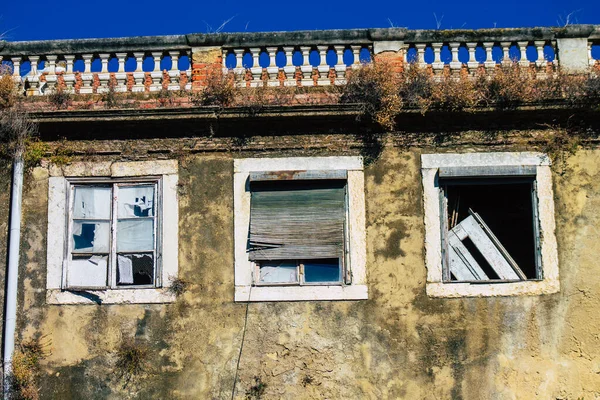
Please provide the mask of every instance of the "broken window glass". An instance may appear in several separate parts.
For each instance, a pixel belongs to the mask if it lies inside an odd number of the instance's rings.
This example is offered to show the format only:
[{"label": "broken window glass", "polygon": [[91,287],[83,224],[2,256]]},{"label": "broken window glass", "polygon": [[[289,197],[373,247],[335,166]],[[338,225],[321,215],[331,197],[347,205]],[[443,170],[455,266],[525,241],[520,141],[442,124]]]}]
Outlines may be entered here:
[{"label": "broken window glass", "polygon": [[538,269],[538,246],[536,208],[535,181],[533,177],[521,178],[491,178],[441,179],[440,183],[445,200],[447,221],[445,242],[446,258],[445,279],[452,281],[515,281],[541,278]]},{"label": "broken window glass", "polygon": [[[156,183],[149,184],[123,183],[114,181],[104,184],[89,184],[77,183],[72,190],[71,228],[70,259],[66,272],[67,286],[74,288],[101,288],[128,285],[155,285],[155,245],[156,214],[155,207]],[[112,212],[114,206],[116,213]]]},{"label": "broken window glass", "polygon": [[97,221],[75,220],[73,223],[72,233],[73,243],[73,252],[88,253],[106,253],[109,251],[110,221]]},{"label": "broken window glass", "polygon": [[144,217],[150,217],[154,216],[154,186],[139,186],[122,186],[119,188],[118,199],[118,218]]},{"label": "broken window glass", "polygon": [[117,270],[117,285],[148,285],[154,283],[154,263],[152,253],[146,254],[130,254],[118,255],[117,260],[118,267]]}]

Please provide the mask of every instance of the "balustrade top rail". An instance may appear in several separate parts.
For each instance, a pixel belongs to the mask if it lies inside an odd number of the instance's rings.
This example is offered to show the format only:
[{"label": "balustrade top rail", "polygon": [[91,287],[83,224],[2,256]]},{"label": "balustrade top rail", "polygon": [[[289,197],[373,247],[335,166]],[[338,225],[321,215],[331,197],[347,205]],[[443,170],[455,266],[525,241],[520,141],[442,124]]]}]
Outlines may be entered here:
[{"label": "balustrade top rail", "polygon": [[347,71],[381,53],[396,52],[403,59],[440,71],[446,68],[455,71],[465,68],[471,74],[482,68],[492,71],[497,65],[517,61],[521,66],[536,67],[542,75],[549,66],[581,71],[600,62],[600,25],[572,25],[564,27],[553,27],[464,30],[414,30],[395,28],[277,32],[198,34],[97,39],[53,40],[16,42],[0,41],[0,59],[12,69],[15,80],[30,95],[46,94],[59,86],[78,93],[101,93],[112,89],[119,92],[183,90],[202,86],[206,80],[206,65],[221,61],[224,72],[233,71],[236,84],[241,87],[272,86],[314,86],[344,84],[347,78]]},{"label": "balustrade top rail", "polygon": [[572,25],[564,27],[504,28],[467,30],[411,30],[404,28],[385,28],[275,32],[257,32],[152,36],[116,38],[25,41],[12,42],[0,40],[0,56],[17,56],[38,55],[42,53],[60,55],[64,54],[132,51],[142,49],[150,51],[171,48],[179,49],[203,46],[219,46],[227,48],[257,46],[309,45],[330,44],[371,44],[377,41],[398,41],[426,43],[442,42],[493,41],[553,40],[560,38],[587,38],[593,40],[600,40],[600,25]]}]

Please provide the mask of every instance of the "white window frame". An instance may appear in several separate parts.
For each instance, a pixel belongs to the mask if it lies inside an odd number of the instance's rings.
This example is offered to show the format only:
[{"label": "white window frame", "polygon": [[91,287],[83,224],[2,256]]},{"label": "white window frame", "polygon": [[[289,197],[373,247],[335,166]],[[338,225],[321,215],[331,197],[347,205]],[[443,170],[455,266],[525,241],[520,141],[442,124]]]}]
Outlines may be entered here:
[{"label": "white window frame", "polygon": [[[364,178],[362,157],[343,156],[341,157],[300,157],[278,158],[254,158],[234,160],[234,228],[235,262],[235,293],[234,297],[236,302],[333,300],[353,300],[368,299],[368,291],[366,279],[366,246],[365,213]],[[247,250],[248,232],[250,220],[250,208],[251,193],[248,183],[250,172],[300,171],[301,170],[347,170],[347,243],[346,268],[351,272],[351,284],[326,284],[289,286],[257,284],[254,280],[257,274],[257,264],[249,260]]]},{"label": "white window frame", "polygon": [[[427,276],[426,291],[430,297],[449,297],[531,295],[555,293],[560,291],[557,244],[555,234],[554,206],[550,160],[546,154],[533,152],[491,152],[493,153],[439,154],[421,154],[421,167],[424,196],[425,242]],[[537,213],[539,228],[542,279],[515,282],[465,283],[443,282],[443,276],[441,216],[442,212],[438,179],[439,168],[465,168],[521,167],[523,166],[534,166],[536,170],[537,202]]]},{"label": "white window frame", "polygon": [[[46,301],[50,304],[75,304],[166,303],[175,301],[175,295],[168,290],[172,280],[178,276],[178,200],[177,196],[178,164],[177,160],[159,160],[155,161],[125,162],[74,163],[62,168],[50,165],[48,200],[47,284]],[[69,207],[71,185],[107,183],[156,183],[157,190],[156,197],[161,199],[156,204],[157,225],[155,270],[158,274],[155,278],[156,285],[134,286],[114,286],[103,289],[71,289],[66,287],[66,265],[69,258],[69,236],[70,224]]]}]

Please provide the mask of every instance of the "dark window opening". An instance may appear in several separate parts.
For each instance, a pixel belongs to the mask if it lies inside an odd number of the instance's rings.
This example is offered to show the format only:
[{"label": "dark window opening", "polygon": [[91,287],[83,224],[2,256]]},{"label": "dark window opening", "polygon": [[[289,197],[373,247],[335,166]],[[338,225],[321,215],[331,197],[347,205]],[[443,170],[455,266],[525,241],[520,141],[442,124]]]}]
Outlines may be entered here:
[{"label": "dark window opening", "polygon": [[118,266],[117,271],[117,279],[118,285],[150,285],[154,283],[154,262],[152,254],[119,254],[117,257],[117,262]]},{"label": "dark window opening", "polygon": [[340,264],[338,259],[322,259],[320,260],[309,260],[303,261],[304,269],[304,279],[306,283],[329,282],[339,282],[341,279]]},{"label": "dark window opening", "polygon": [[477,280],[514,280],[539,279],[537,261],[536,216],[534,212],[534,177],[524,177],[522,178],[493,178],[441,179],[440,184],[447,200],[447,219],[446,246],[449,254],[445,262],[450,280],[468,281]]}]

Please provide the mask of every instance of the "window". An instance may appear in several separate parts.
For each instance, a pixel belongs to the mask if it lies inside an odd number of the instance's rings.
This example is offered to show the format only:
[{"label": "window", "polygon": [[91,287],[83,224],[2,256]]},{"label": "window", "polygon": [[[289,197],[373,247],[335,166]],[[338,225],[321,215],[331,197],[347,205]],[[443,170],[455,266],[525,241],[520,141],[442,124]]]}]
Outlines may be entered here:
[{"label": "window", "polygon": [[362,173],[362,160],[358,157],[318,157],[310,158],[255,159],[235,160],[235,192],[236,288],[235,301],[318,300],[339,300],[368,298],[364,268],[365,260],[364,209],[364,179]]},{"label": "window", "polygon": [[473,154],[448,154],[422,155],[422,169],[425,198],[426,245],[428,274],[427,293],[433,296],[474,296],[551,293],[559,290],[556,242],[554,231],[553,203],[549,160],[545,155],[537,153],[477,153]]},{"label": "window", "polygon": [[69,255],[64,265],[64,287],[71,289],[90,289],[128,287],[151,287],[160,286],[157,258],[157,239],[156,231],[159,221],[156,214],[156,209],[160,208],[156,196],[161,179],[136,181],[126,180],[101,180],[94,183],[83,182],[76,180],[68,180],[70,186],[69,233]]},{"label": "window", "polygon": [[152,303],[174,301],[173,296],[165,290],[177,275],[177,161],[156,161],[89,165],[84,163],[70,165],[64,172],[51,168],[51,176],[49,180],[49,204],[47,302],[59,304],[99,302],[104,303]]}]

